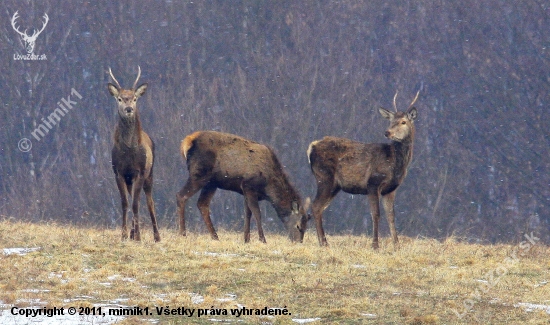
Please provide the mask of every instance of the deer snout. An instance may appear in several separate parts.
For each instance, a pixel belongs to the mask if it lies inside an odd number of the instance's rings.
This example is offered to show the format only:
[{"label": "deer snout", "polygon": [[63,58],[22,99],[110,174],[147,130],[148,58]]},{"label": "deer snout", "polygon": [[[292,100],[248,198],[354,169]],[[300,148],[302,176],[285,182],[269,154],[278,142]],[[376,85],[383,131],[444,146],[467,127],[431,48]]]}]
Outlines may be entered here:
[{"label": "deer snout", "polygon": [[127,114],[132,113],[133,109],[132,107],[126,107],[125,110]]},{"label": "deer snout", "polygon": [[386,138],[390,138],[391,136],[391,132],[389,131],[385,131],[384,135],[385,135]]}]

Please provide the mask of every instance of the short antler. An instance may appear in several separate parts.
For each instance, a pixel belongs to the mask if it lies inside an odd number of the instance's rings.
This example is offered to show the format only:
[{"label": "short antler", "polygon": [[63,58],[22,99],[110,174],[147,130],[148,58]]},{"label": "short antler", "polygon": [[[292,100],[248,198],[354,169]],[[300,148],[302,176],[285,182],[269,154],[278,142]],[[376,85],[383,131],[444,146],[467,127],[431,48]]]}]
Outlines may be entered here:
[{"label": "short antler", "polygon": [[419,90],[416,95],[412,102],[411,103],[408,108],[411,108],[417,100],[419,96],[420,90]]},{"label": "short antler", "polygon": [[141,70],[139,64],[138,66],[138,74],[136,79],[133,85],[133,89],[135,90],[139,79],[141,74]]},{"label": "short antler", "polygon": [[115,77],[114,76],[112,72],[110,66],[109,68],[109,72],[110,76],[112,79],[116,84],[119,89],[121,88],[120,84],[119,83]]},{"label": "short antler", "polygon": [[397,110],[396,99],[398,94],[398,90],[397,89],[393,99],[393,104],[395,112],[399,111]]}]

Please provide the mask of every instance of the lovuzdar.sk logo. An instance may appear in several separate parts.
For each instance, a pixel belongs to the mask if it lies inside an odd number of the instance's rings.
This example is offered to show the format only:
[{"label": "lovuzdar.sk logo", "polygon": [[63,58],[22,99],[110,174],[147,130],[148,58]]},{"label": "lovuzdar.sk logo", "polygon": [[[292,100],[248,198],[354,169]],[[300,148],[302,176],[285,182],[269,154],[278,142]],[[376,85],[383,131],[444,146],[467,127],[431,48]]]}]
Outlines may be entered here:
[{"label": "lovuzdar.sk logo", "polygon": [[28,53],[24,54],[14,53],[14,60],[45,60],[47,59],[45,54],[38,55],[34,54],[34,50],[37,37],[43,32],[45,28],[48,23],[49,19],[48,15],[45,13],[43,17],[43,24],[40,30],[33,28],[32,35],[27,34],[27,28],[22,33],[17,25],[16,21],[19,17],[17,10],[11,19],[11,23],[13,28],[20,36],[26,52]]}]

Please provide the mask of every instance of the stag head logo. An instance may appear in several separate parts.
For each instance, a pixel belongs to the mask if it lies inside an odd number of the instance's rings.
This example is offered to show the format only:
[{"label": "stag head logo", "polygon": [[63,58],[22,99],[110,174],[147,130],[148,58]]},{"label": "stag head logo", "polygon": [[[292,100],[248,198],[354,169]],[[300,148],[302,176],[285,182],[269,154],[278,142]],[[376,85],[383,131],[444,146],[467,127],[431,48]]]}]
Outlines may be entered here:
[{"label": "stag head logo", "polygon": [[16,21],[19,17],[17,10],[11,19],[11,23],[13,28],[21,37],[24,44],[26,50],[28,54],[32,54],[34,51],[35,43],[37,38],[42,32],[45,28],[49,20],[48,14],[44,14],[43,19],[44,19],[42,28],[40,30],[34,29],[32,35],[27,35],[27,29],[23,32],[21,32],[16,24]]}]

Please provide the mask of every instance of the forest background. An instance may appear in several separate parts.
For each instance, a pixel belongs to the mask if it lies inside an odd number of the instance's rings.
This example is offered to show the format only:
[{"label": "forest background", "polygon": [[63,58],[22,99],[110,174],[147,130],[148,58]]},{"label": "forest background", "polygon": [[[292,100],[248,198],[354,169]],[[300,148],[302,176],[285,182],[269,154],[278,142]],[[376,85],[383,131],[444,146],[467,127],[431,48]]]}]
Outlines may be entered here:
[{"label": "forest background", "polygon": [[[550,5],[543,1],[343,1],[121,1],[100,3],[95,1],[7,1],[0,5],[0,216],[22,220],[116,227],[120,224],[120,202],[110,162],[112,135],[117,118],[114,101],[107,91],[109,66],[123,86],[130,87],[141,65],[141,81],[150,84],[145,96],[138,101],[142,125],[156,143],[154,195],[160,226],[177,227],[175,195],[188,176],[178,149],[183,136],[198,130],[216,130],[240,135],[272,146],[303,197],[314,197],[316,188],[305,153],[310,142],[330,134],[364,142],[387,142],[383,135],[388,123],[377,112],[380,106],[392,109],[393,96],[398,90],[397,107],[404,111],[419,89],[414,156],[407,178],[398,191],[395,207],[399,234],[440,238],[452,236],[480,242],[518,242],[526,232],[533,232],[545,242],[550,242],[550,122],[548,115],[550,72]],[[339,194],[324,214],[327,233],[370,234],[372,226],[365,197]],[[219,191],[212,202],[212,215],[215,226],[241,231],[243,223],[243,200],[237,194]],[[18,55],[27,53],[11,22],[17,10],[19,30],[40,29],[46,12],[50,21],[37,39],[34,53],[46,60],[18,60]],[[38,141],[32,134],[68,96],[76,104]],[[280,232],[283,227],[268,204],[263,205],[265,229]],[[190,231],[205,231],[195,204],[190,205]],[[31,140],[31,151],[17,147],[23,137]],[[387,223],[382,221],[382,233],[387,235]]]}]

